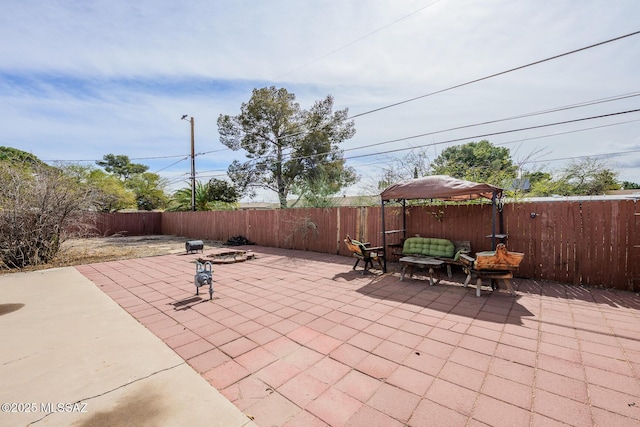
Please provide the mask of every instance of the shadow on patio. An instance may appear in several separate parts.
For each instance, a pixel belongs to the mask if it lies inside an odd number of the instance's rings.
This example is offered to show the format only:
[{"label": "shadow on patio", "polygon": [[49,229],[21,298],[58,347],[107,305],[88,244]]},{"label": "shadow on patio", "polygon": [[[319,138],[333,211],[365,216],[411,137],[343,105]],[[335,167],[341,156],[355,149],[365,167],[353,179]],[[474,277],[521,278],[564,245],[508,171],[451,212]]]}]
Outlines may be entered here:
[{"label": "shadow on patio", "polygon": [[[493,292],[484,286],[481,298],[475,296],[475,286],[463,287],[465,276],[459,273],[454,274],[451,280],[445,277],[435,286],[429,286],[429,279],[420,275],[400,281],[397,273],[373,277],[370,282],[359,288],[356,292],[378,299],[413,305],[426,309],[438,311],[453,316],[461,316],[480,321],[523,325],[522,317],[534,317],[533,313],[523,306],[519,304],[520,296],[514,298],[509,294],[497,289]],[[520,279],[514,281],[516,288],[524,280]]]}]

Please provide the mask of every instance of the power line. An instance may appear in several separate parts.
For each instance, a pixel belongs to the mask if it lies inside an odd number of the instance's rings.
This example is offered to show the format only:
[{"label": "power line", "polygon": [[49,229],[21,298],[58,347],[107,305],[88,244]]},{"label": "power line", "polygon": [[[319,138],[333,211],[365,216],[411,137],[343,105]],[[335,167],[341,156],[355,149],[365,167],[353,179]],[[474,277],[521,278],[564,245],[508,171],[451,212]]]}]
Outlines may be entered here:
[{"label": "power line", "polygon": [[[631,92],[626,94],[612,96],[589,101],[584,101],[576,104],[528,113],[505,118],[471,124],[394,139],[352,148],[345,149],[341,151],[352,151],[422,137],[450,131],[457,130],[489,124],[518,119],[576,108],[614,101],[632,97],[640,96],[640,92]],[[158,173],[188,159],[189,155],[168,155],[164,156],[141,157],[131,158],[131,160],[151,160],[181,157],[179,160],[152,173]],[[42,160],[46,162],[95,162],[100,160],[92,159],[77,159],[73,160]],[[209,154],[231,150],[228,148],[219,149],[196,153],[196,156]],[[300,159],[328,154],[329,152],[306,156],[293,157],[289,159]],[[387,152],[349,157],[345,157],[345,159],[378,155]],[[553,134],[556,135],[577,132],[582,130]],[[604,125],[586,129],[593,129],[601,127],[612,126],[610,125]],[[222,170],[202,171],[205,172],[223,172]],[[440,143],[417,146],[420,147],[441,144]],[[417,147],[404,148],[407,150],[412,149]],[[529,139],[545,138],[545,136]],[[251,160],[254,161],[260,160],[257,158]],[[224,176],[219,174],[211,176]],[[387,151],[389,152],[398,151],[398,150]],[[621,123],[628,123],[633,121],[631,121]],[[506,132],[515,132],[516,130]],[[510,144],[504,143],[499,145]],[[287,136],[295,136],[295,134]]]},{"label": "power line", "polygon": [[199,172],[199,173],[203,174],[201,173],[216,172],[225,172],[227,171],[222,169],[219,169],[215,170],[204,170]]},{"label": "power line", "polygon": [[171,179],[167,182],[167,185],[171,185],[179,183],[185,183],[190,186],[189,180],[188,182],[190,173],[184,173],[177,178]]},{"label": "power line", "polygon": [[[450,131],[474,127],[535,116],[588,106],[640,96],[640,91],[636,91],[623,94],[590,100],[567,105],[514,116],[466,125],[435,131],[393,139],[371,144],[351,148],[343,149],[342,152],[353,151],[413,139],[443,133]],[[287,157],[285,155],[285,160],[292,160],[308,158],[329,154],[330,151],[307,156]],[[269,156],[254,158],[249,161],[254,162],[270,158]],[[229,150],[230,149],[222,149],[199,154],[204,154]],[[288,136],[295,136],[296,134]]]},{"label": "power line", "polygon": [[[578,108],[640,96],[640,91],[636,91],[623,94],[590,100],[553,108],[518,115],[509,117],[459,126],[451,128],[408,136],[345,149],[341,150],[344,152],[353,151],[413,139],[442,133],[490,124],[530,117]],[[306,156],[289,157],[285,156],[285,160],[295,160],[315,157],[323,155],[330,154],[330,152],[324,152]],[[267,159],[270,156],[263,156],[251,159],[251,162]]]},{"label": "power line", "polygon": [[223,148],[221,149],[220,149],[208,151],[197,153],[197,155],[203,155],[220,152],[226,151],[230,151],[232,149],[227,148]]},{"label": "power line", "polygon": [[[420,148],[464,141],[487,137],[548,127],[597,119],[632,113],[640,111],[639,109],[625,111],[562,121],[544,124],[488,133],[452,139],[408,147],[399,148],[375,153],[347,156],[343,158],[347,160],[397,152],[412,150],[416,148]],[[324,152],[303,156],[299,156],[291,157],[286,160],[298,160],[326,155],[331,152]],[[258,159],[251,159],[251,162],[268,159],[270,156],[265,156]],[[605,125],[584,129],[587,130],[603,127],[617,125],[614,124],[610,125]],[[414,138],[408,137],[406,138],[384,142],[384,143],[401,141],[401,140]],[[621,124],[633,122],[638,120],[632,120],[626,122],[618,123]],[[566,133],[579,132],[574,131],[564,132]],[[543,137],[527,138],[530,139],[535,139]],[[562,135],[563,133],[557,133],[554,135]],[[498,145],[509,144],[504,143]],[[372,145],[379,145],[380,143]]]},{"label": "power line", "polygon": [[636,149],[634,150],[622,151],[602,154],[590,155],[574,156],[558,158],[543,160],[537,160],[529,161],[529,163],[552,162],[557,161],[572,160],[586,158],[594,158],[611,157],[615,157],[623,155],[628,154],[640,153],[640,149]]},{"label": "power line", "polygon": [[187,157],[182,158],[179,160],[165,167],[154,172],[152,172],[157,174],[157,173],[167,169],[179,163],[188,159],[189,157],[190,156],[185,156]]},{"label": "power line", "polygon": [[[501,122],[506,121],[546,114],[608,102],[639,96],[640,92],[637,91],[624,94],[591,100],[545,110],[513,116],[505,118],[465,125],[406,137],[398,138],[377,143],[345,149],[342,151],[350,151],[367,148],[427,136],[445,132]],[[290,137],[301,135],[308,131],[304,130],[291,134],[283,136]],[[471,82],[433,93],[433,94],[442,92],[471,83]],[[349,117],[347,120],[361,115],[368,114],[368,111],[355,116]],[[383,107],[369,112],[374,112],[388,107]],[[413,101],[422,97],[412,98]],[[631,34],[640,34],[639,31]],[[397,103],[390,106],[400,105]],[[583,47],[581,50],[588,49]],[[410,100],[401,102],[410,102]],[[423,97],[432,95],[428,94]]]},{"label": "power line", "polygon": [[[47,159],[41,161],[46,162],[92,162],[103,161],[103,159],[75,159],[71,160],[57,159]],[[179,155],[171,155],[163,156],[145,157],[131,158],[128,160],[152,160],[172,158],[176,158],[186,156],[183,154]]]},{"label": "power line", "polygon": [[161,159],[174,158],[186,156],[183,154],[179,154],[181,155],[172,155],[164,156],[148,157],[132,158],[129,160],[154,160]]},{"label": "power line", "polygon": [[[596,126],[580,129],[543,135],[494,144],[499,146],[513,144],[520,142],[557,136],[603,128],[621,125],[640,121],[640,119],[632,120],[615,123]],[[437,145],[464,140],[473,139],[481,136],[463,138],[456,140],[452,140],[426,144],[418,146],[410,147],[378,153],[373,153],[357,156],[345,157],[344,160],[351,160],[355,158],[372,157],[391,153],[401,151]],[[226,172],[221,170],[213,170],[209,171],[202,171],[197,175],[200,177],[219,177],[226,176]],[[359,165],[360,166],[372,166],[380,164],[388,164],[390,160],[381,160]],[[577,156],[574,158],[589,157],[600,157],[610,155],[617,155],[618,153],[585,156]],[[573,157],[568,158],[533,161],[529,161],[529,163],[534,163],[567,159],[572,159]],[[501,133],[516,132],[522,130],[526,130],[529,128],[524,128],[506,131]],[[600,118],[600,116],[579,119],[576,121],[589,120],[595,118]],[[630,150],[632,151],[621,152],[621,154],[638,152],[639,150]],[[558,123],[551,123],[553,124],[542,125],[537,127],[553,126]],[[222,172],[217,174],[203,174],[203,172]],[[625,112],[612,114],[624,114]]]},{"label": "power line", "polygon": [[542,139],[550,137],[558,136],[587,131],[597,129],[621,125],[640,121],[640,118],[635,120],[631,120],[609,124],[596,126],[574,130],[562,132],[558,132],[551,134],[541,135],[534,137],[530,137],[517,140],[500,143],[496,143],[495,145],[507,145],[531,140]]},{"label": "power line", "polygon": [[[343,152],[352,151],[413,139],[447,132],[457,130],[514,120],[563,111],[579,108],[640,96],[640,91],[636,91],[623,94],[606,97],[567,105],[534,112],[517,115],[509,117],[470,124],[414,135],[394,139],[366,145],[344,149]],[[288,160],[301,159],[315,157],[327,154],[331,152],[325,152],[307,156],[289,157]],[[198,154],[205,154],[231,150],[227,148]],[[302,131],[294,134],[286,135],[289,137],[299,135],[306,132]],[[250,160],[254,162],[260,160],[260,157]],[[268,157],[266,155],[263,159]]]},{"label": "power line", "polygon": [[[577,108],[639,96],[639,91],[618,95],[582,102],[535,112],[521,114],[514,116],[466,125],[404,137],[394,139],[342,150],[343,152],[356,150],[403,141],[450,131],[457,130],[484,125],[524,118]],[[164,170],[186,159],[189,155],[174,155],[132,158],[131,160],[150,160],[172,158],[180,157],[180,160],[156,172]],[[85,159],[79,160],[42,160],[46,162],[93,162],[100,161],[93,159],[89,160]],[[232,150],[228,148],[219,149],[201,152],[195,154],[196,156],[228,151]],[[294,157],[289,159],[297,159],[329,154],[328,152],[308,156]],[[299,133],[287,135],[288,136],[296,136],[305,132],[299,132]],[[260,158],[255,158],[251,160],[256,162]]]},{"label": "power line", "polygon": [[[640,121],[640,119],[626,121],[578,129],[563,132],[559,132],[520,139],[493,144],[497,146],[501,146],[519,143],[526,141],[541,139],[563,135],[588,131],[591,130],[621,125]],[[378,160],[368,163],[359,163],[358,166],[371,166],[379,164],[389,164],[389,158],[384,160]],[[411,150],[439,144],[438,142],[417,147],[408,147],[407,150]],[[374,156],[386,153],[373,153],[368,156]],[[346,159],[351,159],[351,157],[347,157]],[[542,163],[544,160],[540,160]]]},{"label": "power line", "polygon": [[386,154],[396,152],[409,150],[414,148],[432,146],[481,138],[529,130],[538,129],[547,127],[579,122],[620,115],[632,113],[640,111],[640,109],[634,109],[625,111],[600,115],[587,117],[578,119],[567,120],[540,125],[525,127],[503,131],[494,132],[466,137],[453,139],[432,143],[425,144],[415,147],[407,147],[389,150],[374,154],[365,154],[346,157],[344,159],[351,159],[371,156],[372,155]]},{"label": "power line", "polygon": [[[530,160],[525,163],[547,163],[559,161],[574,160],[580,159],[599,158],[604,158],[617,157],[630,154],[640,153],[640,149],[623,151],[598,154],[575,156],[562,157],[550,159],[538,160]],[[370,166],[378,164],[387,163],[380,161],[366,164],[363,166]],[[367,176],[370,178],[375,175],[369,173]]]},{"label": "power line", "polygon": [[330,56],[373,35],[390,27],[397,23],[402,21],[413,15],[417,14],[421,11],[434,5],[442,0],[437,0],[433,2],[399,18],[360,37],[348,43],[341,46],[334,50],[308,62],[283,74],[276,77],[276,79],[279,79],[300,70],[309,66],[310,65],[320,61],[325,58]]},{"label": "power line", "polygon": [[348,119],[352,119],[376,112],[380,111],[428,97],[472,84],[526,68],[546,62],[566,56],[586,50],[636,35],[640,34],[640,30],[603,41],[570,51],[526,64],[476,79],[459,84],[443,89],[398,102],[374,109],[348,117]]},{"label": "power line", "polygon": [[633,92],[631,93],[593,100],[545,110],[513,116],[505,118],[492,120],[435,131],[389,140],[357,147],[345,149],[342,151],[351,151],[398,142],[442,133],[490,124],[530,117],[578,108],[604,103],[637,96],[640,96],[640,92]]}]

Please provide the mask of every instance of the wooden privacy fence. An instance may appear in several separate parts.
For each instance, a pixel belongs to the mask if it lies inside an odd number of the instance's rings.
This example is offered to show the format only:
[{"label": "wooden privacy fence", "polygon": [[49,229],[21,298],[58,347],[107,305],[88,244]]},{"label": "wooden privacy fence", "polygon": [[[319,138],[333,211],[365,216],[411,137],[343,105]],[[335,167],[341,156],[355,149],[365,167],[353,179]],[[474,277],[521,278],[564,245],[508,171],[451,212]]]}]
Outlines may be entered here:
[{"label": "wooden privacy fence", "polygon": [[[508,250],[525,253],[517,275],[521,277],[551,280],[567,283],[611,287],[624,290],[640,291],[640,208],[635,200],[593,200],[585,201],[522,202],[506,204],[498,218],[497,231],[509,235],[505,240]],[[227,241],[230,237],[241,235],[259,245],[350,256],[343,242],[346,234],[377,246],[382,244],[381,207],[343,207],[323,209],[305,209],[106,214],[98,225],[102,234],[126,231],[130,234],[162,234],[183,236],[187,238]],[[406,234],[470,241],[473,253],[491,249],[491,208],[489,204],[470,204],[466,205],[407,206]],[[401,208],[388,205],[385,209],[385,229],[387,233],[387,244],[399,243],[404,234]]]},{"label": "wooden privacy fence", "polygon": [[116,234],[131,235],[157,235],[162,234],[162,230],[161,226],[163,213],[159,212],[128,212],[126,213],[99,213],[96,217],[96,223],[97,233],[104,236],[108,236]]}]

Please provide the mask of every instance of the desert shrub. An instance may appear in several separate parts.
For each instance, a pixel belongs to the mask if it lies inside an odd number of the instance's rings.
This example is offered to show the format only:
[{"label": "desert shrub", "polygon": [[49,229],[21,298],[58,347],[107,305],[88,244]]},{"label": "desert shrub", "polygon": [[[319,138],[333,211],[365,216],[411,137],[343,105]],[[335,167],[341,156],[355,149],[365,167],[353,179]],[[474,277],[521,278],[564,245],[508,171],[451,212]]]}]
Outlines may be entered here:
[{"label": "desert shrub", "polygon": [[17,162],[0,162],[0,268],[20,268],[47,263],[58,253],[61,243],[71,235],[83,234],[87,227],[91,227],[92,215],[86,215],[92,208],[92,192],[59,169],[45,165],[28,165]]}]

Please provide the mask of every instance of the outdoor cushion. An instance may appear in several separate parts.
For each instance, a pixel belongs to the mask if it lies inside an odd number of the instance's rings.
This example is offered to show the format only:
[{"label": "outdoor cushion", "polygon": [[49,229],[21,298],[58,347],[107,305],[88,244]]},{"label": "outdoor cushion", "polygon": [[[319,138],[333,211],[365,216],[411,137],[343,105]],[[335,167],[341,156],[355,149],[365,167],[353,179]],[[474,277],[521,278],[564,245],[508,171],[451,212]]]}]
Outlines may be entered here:
[{"label": "outdoor cushion", "polygon": [[453,258],[454,256],[455,248],[454,243],[446,239],[418,237],[410,237],[405,240],[403,251],[403,255],[411,255],[416,254],[434,257],[440,257]]}]

